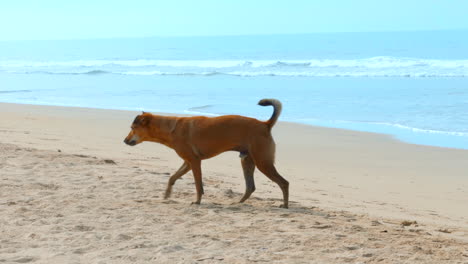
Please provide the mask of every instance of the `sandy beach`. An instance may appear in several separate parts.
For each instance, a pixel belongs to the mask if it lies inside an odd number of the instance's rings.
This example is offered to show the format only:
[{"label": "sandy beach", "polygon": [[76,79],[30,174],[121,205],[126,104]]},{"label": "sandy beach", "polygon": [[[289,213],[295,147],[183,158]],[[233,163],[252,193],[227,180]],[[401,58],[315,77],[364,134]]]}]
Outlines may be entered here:
[{"label": "sandy beach", "polygon": [[385,135],[317,127],[281,122],[272,129],[277,144],[276,167],[290,183],[290,209],[281,209],[281,190],[257,170],[255,174],[257,190],[245,204],[237,204],[245,188],[238,153],[226,153],[202,163],[205,195],[200,206],[189,205],[196,198],[193,178],[190,172],[175,184],[172,197],[167,201],[162,198],[169,177],[183,163],[173,150],[154,143],[144,143],[135,147],[126,146],[123,141],[137,112],[81,108],[26,105],[0,103],[0,263],[250,263],[254,262],[277,263],[468,263],[468,150],[451,149],[407,144]]}]

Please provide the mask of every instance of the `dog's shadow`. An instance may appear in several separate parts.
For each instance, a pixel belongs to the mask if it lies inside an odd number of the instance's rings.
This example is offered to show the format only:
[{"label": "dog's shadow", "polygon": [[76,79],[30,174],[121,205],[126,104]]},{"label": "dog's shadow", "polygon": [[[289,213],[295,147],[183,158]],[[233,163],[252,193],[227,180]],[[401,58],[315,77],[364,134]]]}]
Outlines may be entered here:
[{"label": "dog's shadow", "polygon": [[[271,198],[265,199],[256,197],[252,197],[244,203],[239,203],[236,197],[241,195],[239,194],[234,197],[224,198],[223,203],[210,201],[210,199],[206,199],[199,205],[191,204],[186,201],[186,206],[194,210],[207,210],[222,214],[224,213],[229,214],[233,213],[240,214],[246,214],[250,215],[255,214],[271,214],[278,215],[282,217],[292,217],[295,215],[302,215],[319,216],[327,218],[332,217],[334,215],[315,206],[306,206],[294,201],[290,201],[290,206],[288,209],[278,206],[282,203],[282,199]],[[169,204],[176,204],[183,205],[184,202],[180,200],[185,198],[169,198],[171,199],[161,201],[162,203]],[[221,199],[215,195],[209,198],[214,198],[219,200]]]}]

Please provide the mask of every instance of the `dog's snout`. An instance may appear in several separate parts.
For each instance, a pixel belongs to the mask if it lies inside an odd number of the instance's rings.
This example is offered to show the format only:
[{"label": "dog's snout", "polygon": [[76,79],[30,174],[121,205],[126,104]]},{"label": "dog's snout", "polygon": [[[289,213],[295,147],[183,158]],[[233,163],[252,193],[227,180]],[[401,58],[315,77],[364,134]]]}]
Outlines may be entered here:
[{"label": "dog's snout", "polygon": [[124,143],[128,145],[132,146],[136,145],[136,140],[130,139],[129,141],[126,137],[126,139],[124,139]]},{"label": "dog's snout", "polygon": [[137,145],[140,141],[140,137],[138,135],[134,134],[131,134],[125,138],[124,143],[128,145],[133,146]]}]

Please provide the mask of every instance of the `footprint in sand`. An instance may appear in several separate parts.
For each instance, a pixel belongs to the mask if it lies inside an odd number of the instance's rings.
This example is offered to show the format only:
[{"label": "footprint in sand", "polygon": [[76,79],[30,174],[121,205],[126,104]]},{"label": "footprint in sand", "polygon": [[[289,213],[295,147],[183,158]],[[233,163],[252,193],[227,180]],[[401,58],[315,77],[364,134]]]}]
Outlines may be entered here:
[{"label": "footprint in sand", "polygon": [[362,247],[355,245],[352,246],[345,246],[345,250],[346,249],[351,251],[356,250]]},{"label": "footprint in sand", "polygon": [[117,237],[118,240],[126,240],[124,241],[128,240],[131,240],[133,237],[129,235],[121,234],[120,233]]},{"label": "footprint in sand", "polygon": [[184,250],[185,248],[179,245],[174,245],[172,246],[168,246],[164,248],[163,248],[161,252],[164,253],[170,253],[178,251]]},{"label": "footprint in sand", "polygon": [[94,230],[94,227],[82,225],[78,225],[73,228],[74,231],[78,231],[83,232],[90,231]]},{"label": "footprint in sand", "polygon": [[20,258],[12,260],[12,262],[21,263],[26,263],[31,262],[36,260],[36,258],[32,257],[20,257]]}]

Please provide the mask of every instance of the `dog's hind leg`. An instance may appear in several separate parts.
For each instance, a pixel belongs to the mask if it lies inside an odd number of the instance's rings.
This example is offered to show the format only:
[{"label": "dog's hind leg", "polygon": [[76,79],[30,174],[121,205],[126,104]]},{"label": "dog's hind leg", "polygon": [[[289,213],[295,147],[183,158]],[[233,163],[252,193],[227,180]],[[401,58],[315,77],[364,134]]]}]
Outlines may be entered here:
[{"label": "dog's hind leg", "polygon": [[188,162],[184,162],[182,166],[178,169],[178,171],[171,176],[168,182],[164,198],[166,199],[170,197],[172,191],[172,187],[177,180],[188,172],[191,168],[189,163]]},{"label": "dog's hind leg", "polygon": [[246,184],[246,190],[244,196],[241,198],[240,203],[242,203],[250,197],[251,195],[255,190],[254,176],[255,164],[251,156],[247,154],[248,155],[243,155],[241,158],[241,162],[243,170],[245,180]]},{"label": "dog's hind leg", "polygon": [[275,159],[275,143],[271,137],[269,138],[265,138],[255,141],[255,145],[253,145],[249,152],[251,154],[257,168],[271,180],[277,183],[283,192],[283,204],[279,207],[288,208],[289,198],[289,182],[282,177],[281,176],[276,169],[274,165]]},{"label": "dog's hind leg", "polygon": [[272,139],[268,141],[257,142],[257,144],[251,151],[256,167],[271,180],[278,184],[281,189],[283,193],[283,198],[284,204],[280,207],[288,208],[289,194],[289,182],[282,177],[277,171],[274,165],[275,147],[273,140]]},{"label": "dog's hind leg", "polygon": [[289,194],[289,182],[282,177],[277,171],[272,162],[264,163],[266,162],[259,162],[261,163],[256,163],[258,169],[263,173],[270,179],[279,185],[283,193],[283,199],[284,203],[280,207],[284,208],[288,208]]}]

